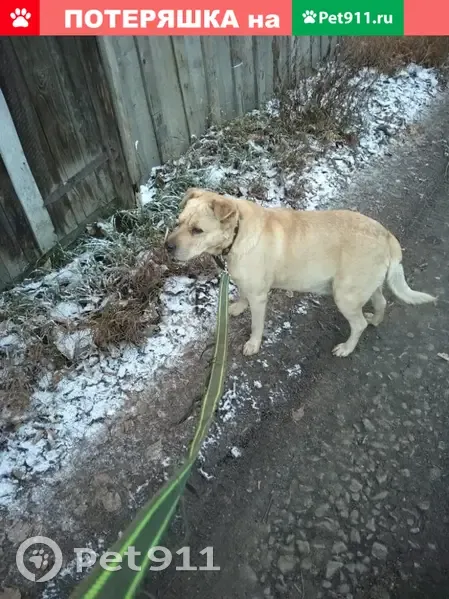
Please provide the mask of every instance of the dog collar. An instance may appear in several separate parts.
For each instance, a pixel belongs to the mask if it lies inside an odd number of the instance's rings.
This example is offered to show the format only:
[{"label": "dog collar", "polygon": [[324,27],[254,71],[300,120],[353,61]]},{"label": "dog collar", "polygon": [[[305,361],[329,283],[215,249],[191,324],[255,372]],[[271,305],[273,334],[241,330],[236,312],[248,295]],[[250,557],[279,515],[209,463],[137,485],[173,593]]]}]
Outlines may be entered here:
[{"label": "dog collar", "polygon": [[221,256],[213,255],[214,260],[219,268],[223,270],[227,270],[227,267],[223,258],[227,256],[230,252],[234,244],[239,231],[240,220],[238,220],[235,227],[234,232],[233,238],[230,245],[222,251]]}]

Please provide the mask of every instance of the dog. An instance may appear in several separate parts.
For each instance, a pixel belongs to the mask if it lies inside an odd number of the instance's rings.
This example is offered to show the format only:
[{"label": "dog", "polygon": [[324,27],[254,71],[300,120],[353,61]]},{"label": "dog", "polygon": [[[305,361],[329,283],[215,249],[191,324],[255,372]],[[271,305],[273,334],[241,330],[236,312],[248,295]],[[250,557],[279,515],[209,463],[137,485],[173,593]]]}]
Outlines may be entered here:
[{"label": "dog", "polygon": [[[313,211],[298,211],[286,208],[265,208],[248,200],[229,197],[198,188],[189,188],[181,202],[181,210],[175,229],[167,236],[165,245],[169,253],[178,261],[188,261],[204,253],[214,256],[226,256],[228,271],[239,291],[239,299],[230,305],[230,314],[238,317],[249,305],[251,313],[251,334],[242,351],[247,356],[256,354],[261,346],[269,290],[273,288],[324,295],[332,294],[337,307],[350,325],[350,334],[347,340],[333,348],[333,355],[340,357],[351,355],[368,324],[378,326],[384,318],[386,303],[382,290],[385,282],[399,299],[408,304],[420,304],[437,300],[429,294],[411,290],[406,281],[402,264],[402,250],[396,237],[378,222],[358,212],[345,210]],[[365,313],[361,310],[370,299],[373,307],[373,313]]]}]

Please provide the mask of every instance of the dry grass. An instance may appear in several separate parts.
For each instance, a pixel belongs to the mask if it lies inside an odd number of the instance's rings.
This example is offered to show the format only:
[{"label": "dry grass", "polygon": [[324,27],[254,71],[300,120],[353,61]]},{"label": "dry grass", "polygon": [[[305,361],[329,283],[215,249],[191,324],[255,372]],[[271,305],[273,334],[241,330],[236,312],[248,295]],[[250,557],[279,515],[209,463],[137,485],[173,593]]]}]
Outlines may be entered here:
[{"label": "dry grass", "polygon": [[[298,174],[310,159],[322,152],[331,144],[351,145],[357,142],[357,133],[358,117],[362,110],[369,87],[377,79],[374,74],[368,72],[364,78],[357,78],[358,68],[348,68],[340,59],[326,64],[314,77],[302,81],[293,89],[280,90],[277,101],[273,102],[270,111],[256,115],[250,114],[230,122],[224,131],[220,143],[226,146],[228,151],[225,155],[233,158],[235,167],[238,168],[248,160],[244,153],[251,154],[267,152],[286,174],[292,171]],[[255,173],[254,181],[249,185],[248,192],[253,199],[263,199],[264,190],[260,183],[260,173]],[[237,194],[230,183],[230,189],[224,189],[228,193]]]},{"label": "dry grass", "polygon": [[29,341],[23,353],[20,357],[0,353],[0,359],[2,363],[2,369],[0,369],[0,428],[5,427],[5,422],[11,425],[20,424],[24,413],[28,407],[31,394],[36,387],[44,372],[53,371],[63,368],[67,363],[64,357],[56,351],[49,337],[45,333],[42,337],[36,336]]},{"label": "dry grass", "polygon": [[99,311],[93,314],[90,321],[94,337],[94,343],[99,347],[104,348],[122,342],[137,344],[141,343],[148,335],[155,332],[161,316],[160,303],[159,297],[165,281],[169,276],[178,275],[193,277],[215,273],[213,264],[208,258],[202,257],[187,264],[181,264],[173,262],[166,253],[162,246],[162,238],[153,241],[154,247],[143,255],[136,257],[136,264],[133,268],[123,265],[118,266],[110,272],[107,278],[103,278],[104,294],[108,299]]},{"label": "dry grass", "polygon": [[[367,98],[367,92],[376,79],[376,75],[367,73],[365,77],[358,77],[358,69],[349,67],[337,56],[335,61],[326,64],[312,80],[304,80],[297,85],[296,89],[282,91],[279,108],[279,122],[284,139],[278,160],[282,168],[301,168],[311,155],[316,153],[315,142],[318,141],[323,151],[331,144],[354,145],[357,141],[357,128],[359,124],[359,118]],[[310,140],[314,141],[312,146]]]},{"label": "dry grass", "polygon": [[163,266],[149,259],[146,263],[137,266],[133,269],[121,266],[112,271],[105,281],[105,291],[108,298],[101,310],[92,316],[91,321],[95,345],[103,348],[122,341],[133,343],[139,343],[146,335],[148,327],[155,325],[159,322],[158,297],[159,291],[163,284]]},{"label": "dry grass", "polygon": [[447,64],[449,53],[449,36],[423,36],[419,37],[351,37],[345,38],[341,45],[341,55],[343,60],[353,68],[360,69],[367,67],[375,68],[384,73],[391,74],[397,69],[411,63],[415,63],[427,67],[441,68]]}]

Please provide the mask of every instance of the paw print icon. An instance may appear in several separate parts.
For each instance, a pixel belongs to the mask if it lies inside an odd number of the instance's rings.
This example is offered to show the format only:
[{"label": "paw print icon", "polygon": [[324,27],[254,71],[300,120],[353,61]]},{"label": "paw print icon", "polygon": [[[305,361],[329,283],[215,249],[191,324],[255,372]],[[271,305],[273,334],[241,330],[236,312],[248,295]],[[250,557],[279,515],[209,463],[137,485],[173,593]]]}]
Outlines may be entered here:
[{"label": "paw print icon", "polygon": [[303,14],[304,23],[307,24],[315,24],[317,16],[317,15],[314,11],[310,10],[306,10]]},{"label": "paw print icon", "polygon": [[33,563],[34,567],[39,570],[41,569],[44,570],[47,568],[49,561],[48,563],[49,554],[45,553],[44,549],[38,550],[36,549],[32,551],[32,556],[29,558],[29,562]]},{"label": "paw print icon", "polygon": [[[46,582],[54,578],[62,568],[63,558],[61,550],[57,543],[48,537],[36,536],[23,541],[19,547],[16,554],[16,564],[20,573],[28,580],[39,583]],[[38,544],[39,548],[32,548]]]},{"label": "paw print icon", "polygon": [[19,28],[20,27],[25,28],[29,26],[29,21],[32,15],[28,10],[24,8],[21,9],[16,7],[15,11],[10,13],[11,18],[13,27]]}]

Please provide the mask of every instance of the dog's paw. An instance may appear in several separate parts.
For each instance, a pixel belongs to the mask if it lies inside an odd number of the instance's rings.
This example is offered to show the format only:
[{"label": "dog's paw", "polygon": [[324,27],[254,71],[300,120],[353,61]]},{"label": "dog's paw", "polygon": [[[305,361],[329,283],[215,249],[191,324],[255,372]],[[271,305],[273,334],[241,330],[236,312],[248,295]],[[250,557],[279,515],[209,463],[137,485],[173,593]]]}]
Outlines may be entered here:
[{"label": "dog's paw", "polygon": [[368,324],[374,326],[378,326],[382,321],[383,320],[379,320],[379,317],[374,315],[375,314],[371,313],[367,312],[369,313],[364,313],[364,316]]},{"label": "dog's paw", "polygon": [[250,356],[255,354],[259,351],[261,343],[260,341],[254,340],[250,338],[245,344],[243,350],[243,354],[246,356]]},{"label": "dog's paw", "polygon": [[333,354],[338,357],[346,357],[351,354],[354,348],[352,348],[346,343],[341,343],[334,347],[332,351]]},{"label": "dog's paw", "polygon": [[247,307],[247,303],[245,302],[237,301],[229,305],[229,314],[234,317],[238,316],[244,312]]}]

